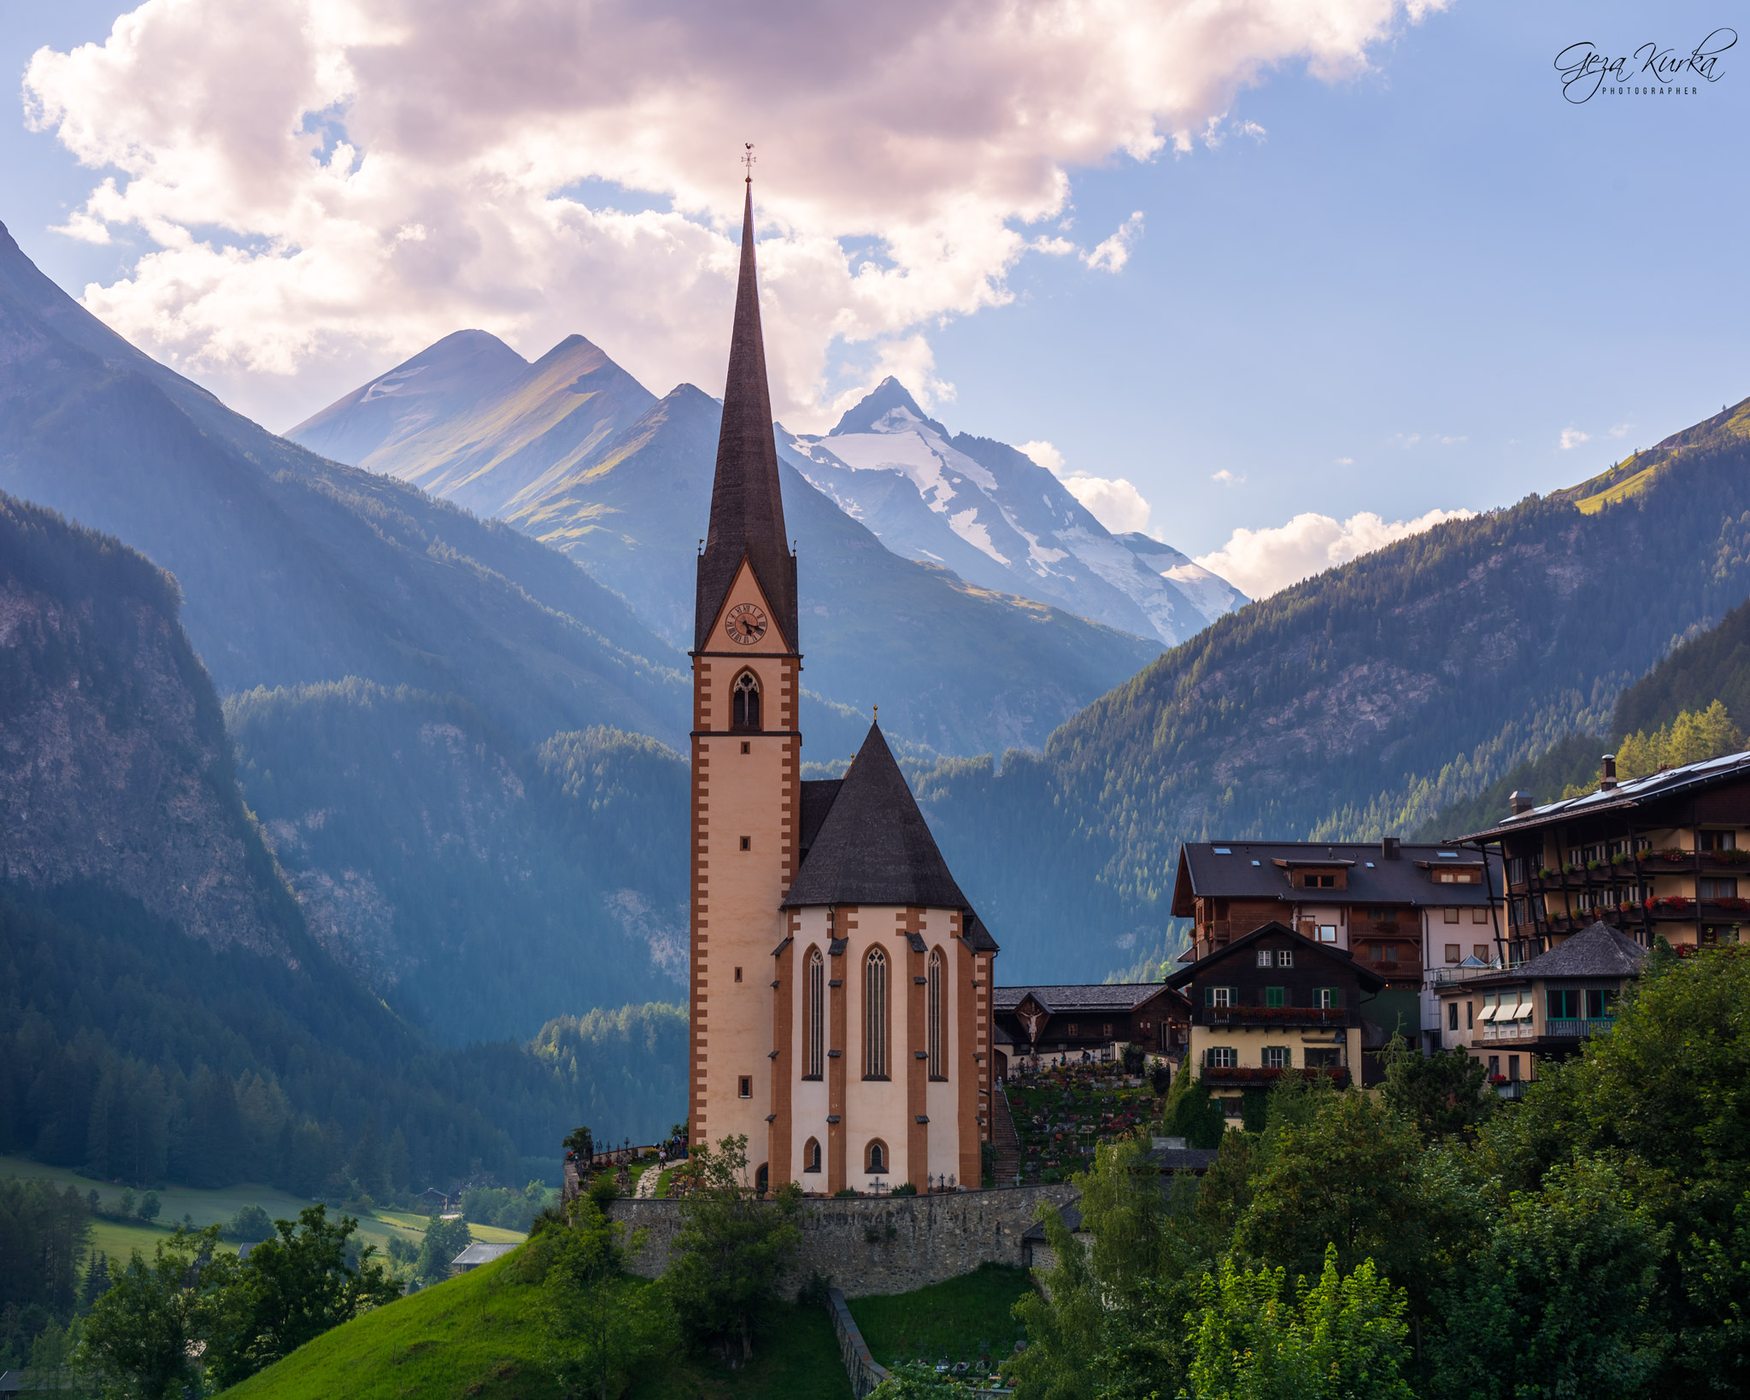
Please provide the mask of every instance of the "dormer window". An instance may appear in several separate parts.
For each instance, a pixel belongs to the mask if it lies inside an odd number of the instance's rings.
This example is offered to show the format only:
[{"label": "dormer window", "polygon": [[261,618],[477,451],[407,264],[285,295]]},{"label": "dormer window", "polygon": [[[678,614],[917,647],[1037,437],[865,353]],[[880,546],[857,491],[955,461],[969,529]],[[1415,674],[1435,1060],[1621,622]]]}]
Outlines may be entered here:
[{"label": "dormer window", "polygon": [[761,728],[761,688],[758,680],[752,671],[743,671],[736,679],[732,687],[732,729],[741,732],[758,732]]}]

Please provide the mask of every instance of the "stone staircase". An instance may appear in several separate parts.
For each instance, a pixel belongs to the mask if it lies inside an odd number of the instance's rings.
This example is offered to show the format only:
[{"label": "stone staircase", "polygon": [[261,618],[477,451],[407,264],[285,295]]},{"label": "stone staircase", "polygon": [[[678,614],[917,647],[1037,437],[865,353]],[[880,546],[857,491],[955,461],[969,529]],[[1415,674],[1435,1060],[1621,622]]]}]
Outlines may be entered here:
[{"label": "stone staircase", "polygon": [[998,1088],[993,1097],[993,1135],[994,1157],[992,1186],[1015,1185],[1020,1168],[1020,1147],[1017,1133],[1004,1089]]}]

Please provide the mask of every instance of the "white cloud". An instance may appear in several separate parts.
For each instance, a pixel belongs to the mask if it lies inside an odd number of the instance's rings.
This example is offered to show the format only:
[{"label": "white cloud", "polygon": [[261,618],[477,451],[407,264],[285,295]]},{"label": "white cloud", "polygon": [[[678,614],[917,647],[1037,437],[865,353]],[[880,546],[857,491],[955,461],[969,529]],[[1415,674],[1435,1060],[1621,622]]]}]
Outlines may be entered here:
[{"label": "white cloud", "polygon": [[1147,532],[1151,515],[1151,507],[1138,488],[1128,479],[1099,477],[1076,474],[1061,478],[1065,487],[1101,524],[1114,533]]},{"label": "white cloud", "polygon": [[1091,269],[1115,273],[1123,269],[1129,258],[1131,245],[1143,230],[1144,216],[1141,211],[1133,211],[1114,233],[1083,255],[1083,261]]},{"label": "white cloud", "polygon": [[1237,475],[1228,469],[1222,468],[1211,474],[1211,480],[1220,484],[1228,486],[1243,484],[1246,479],[1244,475]]},{"label": "white cloud", "polygon": [[1036,463],[1055,474],[1060,474],[1065,464],[1065,459],[1061,451],[1050,442],[1045,440],[1033,440],[1018,445],[1018,450],[1029,457]]},{"label": "white cloud", "polygon": [[[482,326],[537,354],[569,332],[586,332],[658,391],[683,378],[713,389],[721,378],[741,189],[733,160],[741,137],[762,142],[759,187],[766,322],[776,409],[801,430],[827,417],[829,384],[948,319],[1010,301],[1009,274],[1031,248],[1117,272],[1141,227],[1134,217],[1091,249],[1065,248],[1071,172],[1193,147],[1247,87],[1286,67],[1336,82],[1370,69],[1372,53],[1427,10],[1427,0],[1337,0],[1315,7],[1260,0],[1177,0],[1139,8],[1122,0],[1047,0],[1023,7],[954,0],[743,7],[687,0],[660,7],[610,0],[579,6],[540,0],[358,0],[148,0],[118,20],[105,43],[36,52],[24,77],[27,117],[98,174],[66,232],[97,241],[126,226],[147,249],[117,281],[85,289],[86,304],[130,337],[265,417],[294,403],[303,410],[459,326]],[[296,390],[262,379],[299,374]]]},{"label": "white cloud", "polygon": [[1346,467],[1355,465],[1355,459],[1350,456],[1341,456],[1333,460],[1335,465]]},{"label": "white cloud", "polygon": [[1069,468],[1061,450],[1047,440],[1033,440],[1017,445],[1019,450],[1057,477],[1072,496],[1106,528],[1115,533],[1148,531],[1152,507],[1134,483],[1124,478],[1104,478]]},{"label": "white cloud", "polygon": [[1575,427],[1568,427],[1562,430],[1559,440],[1559,446],[1562,451],[1570,450],[1589,441],[1592,435]]},{"label": "white cloud", "polygon": [[1625,437],[1634,426],[1630,423],[1625,422],[1614,425],[1608,429],[1608,435],[1613,439],[1620,439]]},{"label": "white cloud", "polygon": [[1374,512],[1362,512],[1340,521],[1330,516],[1311,512],[1297,515],[1281,526],[1256,529],[1237,528],[1223,547],[1195,561],[1225,578],[1253,598],[1263,598],[1309,576],[1449,520],[1468,518],[1472,511],[1435,509],[1411,520],[1388,522]]}]

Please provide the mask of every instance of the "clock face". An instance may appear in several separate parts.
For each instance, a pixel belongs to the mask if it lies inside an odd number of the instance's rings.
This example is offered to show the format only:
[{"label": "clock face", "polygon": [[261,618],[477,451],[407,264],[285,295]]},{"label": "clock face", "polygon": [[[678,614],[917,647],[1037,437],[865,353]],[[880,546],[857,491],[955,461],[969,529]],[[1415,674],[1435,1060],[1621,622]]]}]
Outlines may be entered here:
[{"label": "clock face", "polygon": [[756,604],[742,603],[731,608],[728,614],[726,627],[730,639],[739,645],[752,645],[765,635],[768,623],[766,615]]}]

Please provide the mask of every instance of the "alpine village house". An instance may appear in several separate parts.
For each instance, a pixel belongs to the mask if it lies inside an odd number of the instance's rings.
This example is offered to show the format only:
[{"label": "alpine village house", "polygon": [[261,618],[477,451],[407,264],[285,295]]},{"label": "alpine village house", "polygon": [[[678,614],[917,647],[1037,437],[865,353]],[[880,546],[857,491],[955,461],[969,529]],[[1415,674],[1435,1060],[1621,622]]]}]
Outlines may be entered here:
[{"label": "alpine village house", "polygon": [[982,1143],[991,1135],[993,962],[999,949],[953,878],[878,726],[874,723],[842,780],[803,781],[799,718],[801,654],[797,562],[786,535],[764,355],[756,272],[750,177],[747,184],[738,286],[707,534],[697,564],[691,753],[690,1138],[696,1144],[743,1134],[758,1191],[798,1182],[809,1194],[884,1190],[890,1184],[979,1184]]}]

